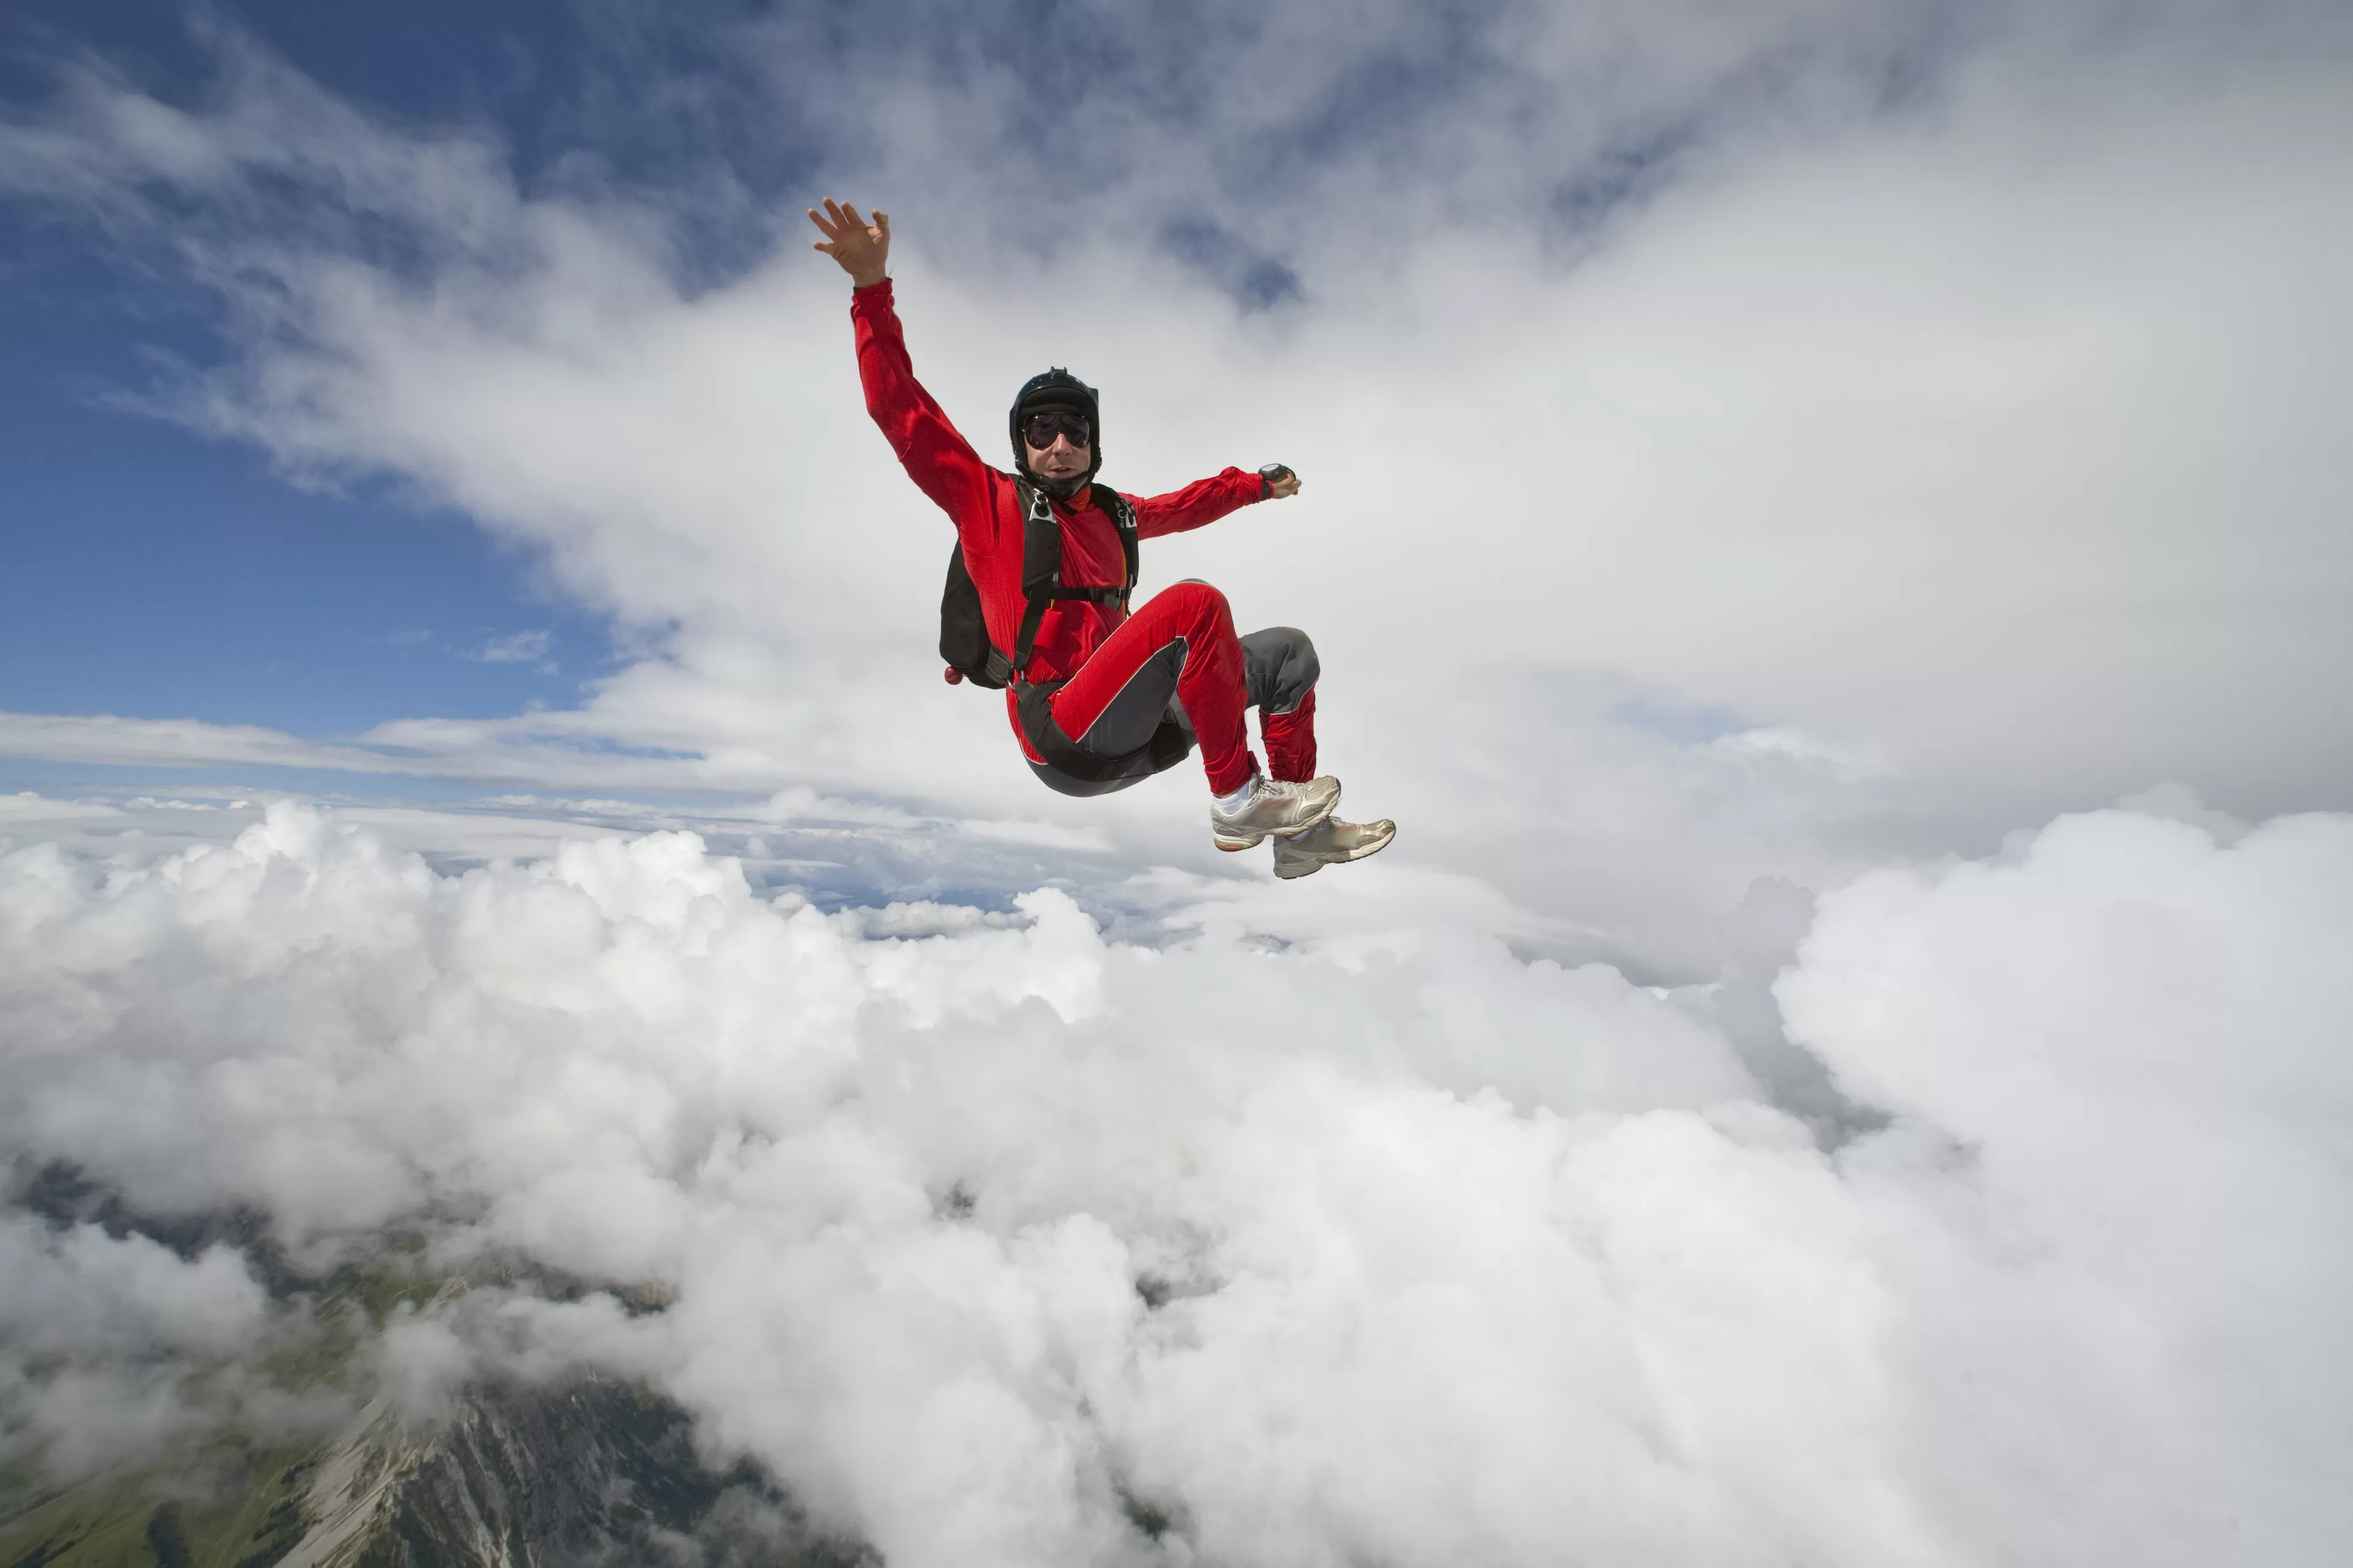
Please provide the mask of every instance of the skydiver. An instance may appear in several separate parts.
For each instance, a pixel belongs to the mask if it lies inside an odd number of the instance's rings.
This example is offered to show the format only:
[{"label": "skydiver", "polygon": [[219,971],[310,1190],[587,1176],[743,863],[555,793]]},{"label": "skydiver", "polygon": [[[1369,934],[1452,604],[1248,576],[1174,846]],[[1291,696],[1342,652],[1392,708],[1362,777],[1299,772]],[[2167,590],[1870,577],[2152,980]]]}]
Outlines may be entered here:
[{"label": "skydiver", "polygon": [[[814,245],[849,273],[858,361],[869,410],[913,480],[954,522],[958,538],[942,611],[946,679],[1007,688],[1008,716],[1033,773],[1050,788],[1076,797],[1112,793],[1176,764],[1198,742],[1211,794],[1211,837],[1220,850],[1245,850],[1272,837],[1276,876],[1292,879],[1378,852],[1395,835],[1389,820],[1355,825],[1334,819],[1340,781],[1315,774],[1314,693],[1319,660],[1306,634],[1286,626],[1237,636],[1225,595],[1205,582],[1177,582],[1129,614],[1137,541],[1202,527],[1249,503],[1296,495],[1302,481],[1280,464],[1252,473],[1231,468],[1164,496],[1130,498],[1095,482],[1103,455],[1097,392],[1059,367],[1031,377],[1015,397],[1008,421],[1016,473],[988,467],[914,377],[887,274],[890,220],[828,199],[807,214],[823,237]],[[1269,770],[1250,751],[1243,713],[1257,706]]]}]

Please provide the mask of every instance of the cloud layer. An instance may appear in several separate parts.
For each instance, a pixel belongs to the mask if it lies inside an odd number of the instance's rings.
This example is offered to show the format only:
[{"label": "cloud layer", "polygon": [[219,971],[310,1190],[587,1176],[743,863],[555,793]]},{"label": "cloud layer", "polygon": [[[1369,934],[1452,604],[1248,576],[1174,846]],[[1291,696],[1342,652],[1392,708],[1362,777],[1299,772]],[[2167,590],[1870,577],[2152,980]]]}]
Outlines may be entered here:
[{"label": "cloud layer", "polygon": [[[446,876],[314,811],[280,805],[233,842],[107,865],[37,845],[0,858],[10,1148],[71,1163],[144,1212],[256,1206],[299,1255],[420,1224],[445,1262],[491,1249],[670,1303],[650,1315],[493,1292],[396,1334],[390,1365],[416,1397],[483,1359],[603,1365],[655,1379],[695,1410],[712,1452],[756,1454],[825,1515],[903,1563],[1654,1561],[2321,1563],[2345,1531],[2347,1365],[2333,1349],[2353,1205],[2343,1051],[2353,819],[2282,818],[2235,841],[2133,811],[2064,818],[1994,860],[1877,873],[1825,900],[1778,991],[1796,1035],[1885,1125],[1829,1146],[1774,1100],[1701,990],[1653,994],[1603,968],[1528,963],[1460,931],[1267,942],[1241,923],[1147,947],[1108,939],[1060,892],[1026,895],[1015,921],[948,907],[835,914],[753,897],[735,865],[675,833],[567,846],[548,861]],[[259,1295],[230,1254],[198,1258],[17,1224],[6,1234],[48,1290],[100,1291],[105,1308],[69,1318],[100,1360],[125,1321],[166,1347],[219,1347],[251,1331]],[[74,1407],[16,1350],[11,1419],[33,1434],[71,1434]]]}]

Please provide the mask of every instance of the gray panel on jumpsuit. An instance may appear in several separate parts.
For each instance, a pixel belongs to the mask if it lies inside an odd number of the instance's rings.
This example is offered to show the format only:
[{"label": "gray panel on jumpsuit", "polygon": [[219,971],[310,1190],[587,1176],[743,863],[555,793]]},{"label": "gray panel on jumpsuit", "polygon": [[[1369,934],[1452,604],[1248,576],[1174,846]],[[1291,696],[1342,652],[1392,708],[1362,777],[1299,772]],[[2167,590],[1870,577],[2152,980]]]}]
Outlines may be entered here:
[{"label": "gray panel on jumpsuit", "polygon": [[[1176,693],[1187,650],[1186,640],[1178,637],[1141,665],[1079,742],[1103,757],[1136,752],[1132,772],[1099,781],[1080,780],[1043,763],[1030,763],[1032,771],[1047,786],[1069,796],[1094,796],[1121,790],[1157,773],[1147,746],[1164,718],[1191,734],[1193,731]],[[1298,628],[1277,626],[1240,637],[1250,705],[1265,713],[1286,713],[1295,709],[1320,678],[1320,664],[1311,638]],[[1162,764],[1167,767],[1191,752],[1187,750]]]}]

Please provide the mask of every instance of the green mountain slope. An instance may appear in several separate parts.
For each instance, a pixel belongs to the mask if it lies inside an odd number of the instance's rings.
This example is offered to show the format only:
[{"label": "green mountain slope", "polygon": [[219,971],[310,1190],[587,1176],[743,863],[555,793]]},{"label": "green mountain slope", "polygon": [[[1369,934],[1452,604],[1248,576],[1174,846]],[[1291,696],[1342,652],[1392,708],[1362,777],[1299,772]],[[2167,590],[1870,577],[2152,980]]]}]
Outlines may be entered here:
[{"label": "green mountain slope", "polygon": [[696,1460],[684,1411],[639,1389],[610,1380],[581,1379],[553,1387],[498,1384],[468,1390],[449,1417],[423,1427],[405,1424],[380,1400],[333,1438],[305,1446],[240,1452],[222,1445],[195,1462],[109,1476],[45,1500],[0,1526],[0,1564],[18,1568],[429,1568],[651,1563],[790,1568],[852,1568],[873,1560],[858,1549],[818,1537],[786,1497],[748,1468],[715,1476]]}]

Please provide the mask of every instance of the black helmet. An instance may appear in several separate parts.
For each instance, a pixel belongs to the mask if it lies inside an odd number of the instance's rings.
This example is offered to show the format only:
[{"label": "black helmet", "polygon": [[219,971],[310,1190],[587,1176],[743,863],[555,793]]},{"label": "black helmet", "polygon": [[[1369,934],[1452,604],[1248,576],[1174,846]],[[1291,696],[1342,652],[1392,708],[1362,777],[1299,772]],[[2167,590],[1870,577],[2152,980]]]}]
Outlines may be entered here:
[{"label": "black helmet", "polygon": [[[1060,367],[1054,367],[1026,381],[1014,401],[1008,420],[1017,471],[1060,499],[1067,500],[1092,480],[1102,466],[1102,444],[1097,392]],[[1022,426],[1028,415],[1050,409],[1078,414],[1086,419],[1092,436],[1090,466],[1083,475],[1063,481],[1048,481],[1029,470]]]}]

